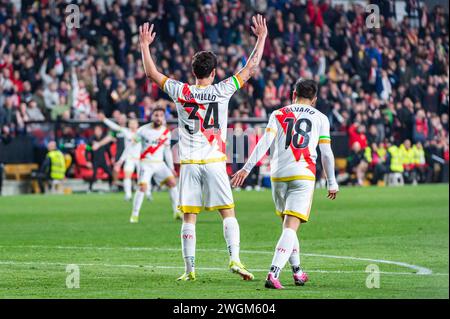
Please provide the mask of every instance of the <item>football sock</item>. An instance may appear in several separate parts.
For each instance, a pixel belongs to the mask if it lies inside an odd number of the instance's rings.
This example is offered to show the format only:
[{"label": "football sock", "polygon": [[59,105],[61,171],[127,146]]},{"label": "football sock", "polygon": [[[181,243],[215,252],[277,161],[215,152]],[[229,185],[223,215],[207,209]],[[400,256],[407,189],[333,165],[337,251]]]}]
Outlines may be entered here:
[{"label": "football sock", "polygon": [[187,273],[195,271],[195,252],[196,240],[195,225],[190,223],[183,223],[181,230],[182,253],[185,263],[185,272]]},{"label": "football sock", "polygon": [[132,215],[135,216],[139,216],[140,209],[142,205],[143,200],[145,195],[143,191],[137,190],[135,194],[134,200],[133,203],[133,210]]},{"label": "football sock", "polygon": [[175,187],[169,188],[169,192],[172,208],[172,209],[174,213],[178,211],[177,207],[178,203],[178,190],[176,185]]},{"label": "football sock", "polygon": [[131,198],[132,194],[132,182],[131,178],[124,178],[123,183],[124,190],[126,198]]},{"label": "football sock", "polygon": [[278,278],[281,270],[285,265],[292,253],[295,241],[296,236],[296,232],[292,229],[288,228],[284,228],[281,236],[277,244],[271,266],[270,271],[274,276],[276,278]]},{"label": "football sock", "polygon": [[238,222],[235,217],[228,217],[223,219],[223,229],[224,237],[226,241],[228,250],[230,255],[230,261],[240,262],[239,254],[240,248],[240,231]]},{"label": "football sock", "polygon": [[147,187],[145,194],[145,195],[147,198],[151,196],[152,188],[151,182]]},{"label": "football sock", "polygon": [[291,254],[289,258],[289,262],[292,268],[293,273],[295,274],[299,272],[300,272],[300,252],[299,241],[296,233],[295,235],[295,239],[293,249]]}]

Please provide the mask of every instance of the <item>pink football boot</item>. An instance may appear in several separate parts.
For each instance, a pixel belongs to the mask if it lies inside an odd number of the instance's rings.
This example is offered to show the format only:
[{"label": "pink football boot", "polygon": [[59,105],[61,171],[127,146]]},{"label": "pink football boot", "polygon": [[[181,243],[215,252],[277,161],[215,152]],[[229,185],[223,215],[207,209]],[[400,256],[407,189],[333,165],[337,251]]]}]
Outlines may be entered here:
[{"label": "pink football boot", "polygon": [[266,280],[265,285],[266,288],[275,289],[284,289],[284,287],[283,287],[278,279],[274,278],[272,274],[270,273],[269,273]]},{"label": "pink football boot", "polygon": [[293,275],[294,280],[295,284],[295,285],[299,286],[303,286],[309,279],[309,278],[306,272],[300,271],[302,272]]}]

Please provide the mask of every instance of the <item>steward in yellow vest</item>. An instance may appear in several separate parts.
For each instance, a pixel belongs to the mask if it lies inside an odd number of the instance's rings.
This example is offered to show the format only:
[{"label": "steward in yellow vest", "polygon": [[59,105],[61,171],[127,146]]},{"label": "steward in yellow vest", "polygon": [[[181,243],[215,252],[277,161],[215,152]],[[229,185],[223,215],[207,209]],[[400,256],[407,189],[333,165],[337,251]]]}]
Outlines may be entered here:
[{"label": "steward in yellow vest", "polygon": [[422,166],[426,164],[425,153],[423,148],[421,144],[419,143],[415,144],[417,145],[413,145],[412,149],[413,153],[413,163],[417,166]]},{"label": "steward in yellow vest", "polygon": [[393,146],[388,147],[388,152],[390,159],[390,164],[389,168],[391,172],[399,173],[403,173],[404,169],[403,166],[403,162],[402,155],[400,149],[400,148],[395,145],[391,145]]},{"label": "steward in yellow vest", "polygon": [[50,178],[53,180],[61,180],[65,178],[66,168],[65,158],[62,152],[58,150],[55,149],[55,150],[48,151],[47,156],[50,160]]},{"label": "steward in yellow vest", "polygon": [[401,157],[404,168],[404,169],[409,170],[413,169],[415,163],[414,162],[414,154],[413,149],[412,149],[410,140],[405,140],[403,144],[401,144],[399,148],[400,156]]},{"label": "steward in yellow vest", "polygon": [[[65,178],[66,168],[66,161],[63,153],[56,148],[56,142],[50,141],[47,146],[48,152],[46,157],[39,170],[32,173],[32,178],[33,176],[37,180],[39,187],[41,193],[45,193],[47,187],[53,190],[57,183],[59,186],[61,181]],[[47,182],[50,181],[50,183]]]}]

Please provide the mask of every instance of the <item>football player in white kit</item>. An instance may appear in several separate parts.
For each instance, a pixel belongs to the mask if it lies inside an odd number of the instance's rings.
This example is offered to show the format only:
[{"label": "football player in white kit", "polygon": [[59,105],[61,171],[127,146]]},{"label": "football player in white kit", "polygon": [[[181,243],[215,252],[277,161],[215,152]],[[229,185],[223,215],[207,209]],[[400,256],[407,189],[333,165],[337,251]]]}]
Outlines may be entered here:
[{"label": "football player in white kit", "polygon": [[183,222],[181,232],[182,252],[185,263],[185,272],[178,280],[195,280],[195,269],[196,223],[197,215],[203,209],[207,211],[218,211],[223,219],[223,230],[230,257],[229,267],[232,272],[238,274],[245,280],[252,280],[254,277],[241,262],[239,256],[240,234],[239,225],[235,216],[234,205],[229,179],[226,170],[226,161],[225,148],[228,113],[228,103],[233,94],[244,85],[255,72],[261,60],[267,33],[266,21],[261,15],[253,17],[252,31],[257,37],[256,45],[245,66],[235,75],[225,80],[213,85],[216,73],[217,59],[213,53],[204,51],[195,54],[192,63],[192,70],[196,80],[196,85],[191,85],[170,79],[158,71],[151,57],[149,46],[153,41],[155,37],[153,26],[146,23],[140,27],[140,42],[144,68],[147,76],[160,86],[174,101],[178,112],[179,152],[181,162],[179,207],[183,214]]},{"label": "football player in white kit", "polygon": [[158,107],[153,110],[151,117],[151,122],[140,127],[137,133],[137,139],[141,146],[140,160],[139,179],[138,183],[139,187],[135,194],[133,205],[132,214],[130,218],[130,223],[137,223],[139,219],[139,215],[144,197],[152,177],[159,186],[166,185],[169,193],[172,206],[173,216],[177,219],[181,219],[181,214],[178,209],[178,192],[175,174],[172,152],[170,145],[171,137],[170,130],[164,125],[165,117],[165,109]]},{"label": "football player in white kit", "polygon": [[103,113],[99,113],[99,119],[112,130],[122,133],[125,138],[125,146],[124,150],[116,164],[119,166],[124,165],[124,177],[123,184],[125,195],[125,200],[129,201],[132,197],[132,175],[135,170],[138,172],[139,168],[141,145],[137,140],[137,132],[139,127],[139,123],[137,119],[128,119],[128,127],[123,127],[105,117]]},{"label": "football player in white kit", "polygon": [[331,146],[329,118],[313,107],[317,100],[317,85],[315,81],[307,79],[298,79],[293,95],[293,104],[281,108],[272,113],[265,132],[242,169],[233,175],[231,182],[234,187],[240,187],[254,166],[266,153],[272,145],[271,172],[272,192],[277,214],[283,218],[283,231],[276,247],[270,270],[265,283],[266,288],[283,289],[279,279],[280,272],[288,260],[292,267],[294,283],[301,286],[308,280],[308,276],[300,267],[299,242],[297,235],[297,231],[301,223],[308,221],[314,192],[316,169],[317,145],[319,145],[323,167],[327,178],[328,192],[328,198],[334,200],[339,189],[335,178],[334,157]]}]

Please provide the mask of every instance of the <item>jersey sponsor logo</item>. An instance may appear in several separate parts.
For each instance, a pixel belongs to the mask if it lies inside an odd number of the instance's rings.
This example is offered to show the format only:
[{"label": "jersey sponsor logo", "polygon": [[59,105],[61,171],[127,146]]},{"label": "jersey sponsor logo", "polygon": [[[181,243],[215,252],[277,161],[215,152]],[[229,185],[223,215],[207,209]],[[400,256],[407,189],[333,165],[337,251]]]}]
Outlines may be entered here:
[{"label": "jersey sponsor logo", "polygon": [[310,137],[309,134],[311,130],[311,120],[304,118],[297,118],[293,112],[288,109],[283,108],[275,115],[280,124],[281,125],[286,136],[286,140],[285,149],[290,148],[296,161],[300,161],[303,157],[304,161],[309,165],[307,167],[315,176],[316,172],[316,168],[311,156],[309,148],[309,141]]},{"label": "jersey sponsor logo", "polygon": [[[195,121],[194,123],[205,137],[210,144],[217,140],[219,149],[222,153],[226,153],[226,143],[222,140],[221,133],[221,129],[219,124],[218,103],[214,102],[206,104],[198,103],[191,92],[188,84],[184,84],[182,91],[183,98],[178,98],[178,102],[182,103],[185,111],[189,114],[187,119]],[[185,125],[185,129],[192,135],[196,133],[196,127],[193,128],[188,125]],[[205,111],[205,115],[204,117],[200,114],[199,110]]]},{"label": "jersey sponsor logo", "polygon": [[166,128],[166,129],[157,140],[156,143],[156,145],[152,145],[147,148],[141,155],[140,158],[143,159],[149,154],[152,155],[168,140],[168,134],[170,133],[169,129]]}]

